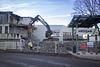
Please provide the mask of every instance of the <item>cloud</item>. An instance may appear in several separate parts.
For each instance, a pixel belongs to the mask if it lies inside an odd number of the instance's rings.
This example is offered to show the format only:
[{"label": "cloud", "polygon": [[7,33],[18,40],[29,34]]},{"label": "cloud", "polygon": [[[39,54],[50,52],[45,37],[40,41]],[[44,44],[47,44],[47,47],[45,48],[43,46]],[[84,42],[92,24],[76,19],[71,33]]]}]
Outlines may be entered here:
[{"label": "cloud", "polygon": [[[54,16],[44,17],[42,18],[50,25],[66,25],[67,26],[71,20],[71,15],[69,14],[67,15],[58,15]],[[37,25],[44,25],[40,23],[40,22],[38,23],[34,23]],[[70,18],[69,19],[69,17],[70,17]]]},{"label": "cloud", "polygon": [[0,8],[2,10],[12,9],[15,8],[20,8],[25,7],[29,5],[29,3],[20,3],[22,4],[11,5],[5,4],[7,5]]},{"label": "cloud", "polygon": [[[25,17],[29,16],[27,17],[33,17],[34,19],[35,16],[39,14],[40,15],[43,17],[46,22],[47,20],[47,23],[51,25],[52,24],[53,24],[57,25],[55,24],[60,25],[58,24],[63,25],[61,24],[66,25],[67,25],[67,23],[71,20],[67,20],[70,18],[67,18],[72,16],[70,14],[66,14],[56,15],[57,14],[54,12],[58,12],[59,14],[59,10],[56,9],[58,9],[62,8],[62,6],[64,5],[60,6],[58,5],[62,2],[63,4],[63,2],[59,0],[60,1],[48,0],[43,0],[45,1],[37,0],[30,1],[26,0],[28,1],[24,0],[0,0],[1,6],[0,5],[0,10],[6,11],[10,10],[14,12],[14,14],[16,14],[23,17],[24,16]],[[62,14],[63,12],[65,8],[63,8],[64,9],[61,9],[62,11]],[[53,14],[49,14],[50,13],[51,13]],[[55,14],[55,15],[51,15],[54,14]],[[69,10],[68,12],[70,12]]]},{"label": "cloud", "polygon": [[57,2],[49,1],[48,0],[44,2],[45,1],[38,0],[40,1],[34,1],[30,3],[34,4],[43,5],[48,5],[55,4]]},{"label": "cloud", "polygon": [[65,15],[61,15],[49,16],[44,18],[56,18],[67,17],[72,16],[69,14]]},{"label": "cloud", "polygon": [[[64,19],[65,18],[61,19],[46,19],[43,17],[46,22],[50,25],[66,25],[67,26],[68,25],[70,20]],[[37,22],[34,24],[39,25],[44,25],[40,22]]]},{"label": "cloud", "polygon": [[40,11],[29,9],[31,10],[26,9],[23,9],[19,10],[15,12],[14,13],[20,16],[24,16],[27,17],[25,16],[35,17],[39,12]]}]

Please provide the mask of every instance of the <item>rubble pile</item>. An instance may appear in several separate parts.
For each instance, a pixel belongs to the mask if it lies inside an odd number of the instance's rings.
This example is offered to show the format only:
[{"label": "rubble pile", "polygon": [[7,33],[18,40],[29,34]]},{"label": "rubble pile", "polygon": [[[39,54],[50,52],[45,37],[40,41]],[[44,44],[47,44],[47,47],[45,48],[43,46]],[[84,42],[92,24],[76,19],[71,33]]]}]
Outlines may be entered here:
[{"label": "rubble pile", "polygon": [[[35,44],[33,48],[35,47],[35,49],[32,50],[36,51],[37,49],[37,52],[50,53],[67,53],[67,51],[72,50],[72,42],[70,41],[63,42],[65,41],[61,42],[57,41],[41,41],[43,42],[38,42],[40,43]],[[38,48],[36,48],[36,47],[37,47]]]}]

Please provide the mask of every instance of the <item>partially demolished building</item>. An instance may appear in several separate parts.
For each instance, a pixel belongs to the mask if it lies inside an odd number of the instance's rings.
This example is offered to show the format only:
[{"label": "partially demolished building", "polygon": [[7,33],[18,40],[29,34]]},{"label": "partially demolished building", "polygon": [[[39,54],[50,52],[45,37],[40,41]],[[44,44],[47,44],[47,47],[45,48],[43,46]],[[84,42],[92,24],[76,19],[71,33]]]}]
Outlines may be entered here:
[{"label": "partially demolished building", "polygon": [[[22,47],[22,43],[23,41],[21,40],[25,39],[23,40],[28,40],[27,28],[28,24],[32,21],[32,17],[21,17],[15,14],[12,13],[14,12],[0,12],[0,49],[20,49],[21,51]],[[33,27],[32,25],[34,31],[35,28],[34,25]]]}]

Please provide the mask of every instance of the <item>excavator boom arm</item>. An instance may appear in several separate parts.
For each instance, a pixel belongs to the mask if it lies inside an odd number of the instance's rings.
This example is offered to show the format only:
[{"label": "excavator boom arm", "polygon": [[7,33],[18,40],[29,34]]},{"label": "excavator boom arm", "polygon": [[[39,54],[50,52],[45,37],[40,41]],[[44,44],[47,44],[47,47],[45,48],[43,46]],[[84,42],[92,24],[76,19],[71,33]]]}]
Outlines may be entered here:
[{"label": "excavator boom arm", "polygon": [[52,33],[52,32],[49,25],[47,23],[40,15],[37,15],[34,19],[33,17],[32,23],[28,24],[31,25],[35,22],[38,21],[39,21],[47,28],[46,35],[45,33],[46,37],[51,37]]}]

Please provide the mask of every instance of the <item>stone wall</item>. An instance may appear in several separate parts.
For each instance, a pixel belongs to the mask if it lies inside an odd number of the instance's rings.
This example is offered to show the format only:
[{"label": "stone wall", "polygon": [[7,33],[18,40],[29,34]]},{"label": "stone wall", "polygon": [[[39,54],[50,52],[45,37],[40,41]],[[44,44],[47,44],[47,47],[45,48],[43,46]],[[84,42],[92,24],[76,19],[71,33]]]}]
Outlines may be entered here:
[{"label": "stone wall", "polygon": [[[68,51],[72,51],[72,48],[73,46],[76,45],[76,41],[74,41],[74,45],[72,44],[72,41],[42,41],[42,42],[37,42],[37,43],[34,43],[34,46],[33,46],[33,51],[35,51],[35,52],[43,52],[43,53],[67,53]],[[82,49],[80,48],[80,44],[86,44],[87,43],[86,41],[78,41],[78,51],[87,51],[88,49]],[[95,47],[94,48],[90,48],[90,51],[95,51]],[[95,44],[95,43],[94,43]],[[95,46],[95,45],[94,45]]]},{"label": "stone wall", "polygon": [[71,51],[72,49],[72,42],[70,41],[64,41],[66,42],[62,41],[64,42],[59,41],[61,42],[57,41],[46,41],[48,42],[44,41],[43,42],[39,42],[35,43],[34,42],[33,51],[38,52],[51,53],[67,53],[67,51]]}]

